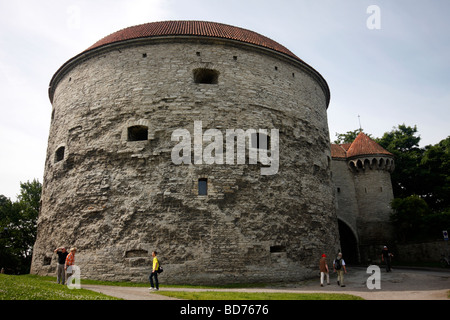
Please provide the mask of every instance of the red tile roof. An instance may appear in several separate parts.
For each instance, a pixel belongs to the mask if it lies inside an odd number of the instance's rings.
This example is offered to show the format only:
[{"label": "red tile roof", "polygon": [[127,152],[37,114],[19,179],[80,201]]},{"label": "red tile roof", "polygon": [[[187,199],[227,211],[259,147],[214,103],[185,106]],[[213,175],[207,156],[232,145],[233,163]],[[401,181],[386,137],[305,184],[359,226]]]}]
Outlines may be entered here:
[{"label": "red tile roof", "polygon": [[356,156],[371,155],[386,155],[393,156],[393,154],[389,152],[382,147],[365,134],[361,131],[351,144],[341,144],[343,145],[333,144],[331,146],[331,154],[333,158],[348,158]]},{"label": "red tile roof", "polygon": [[331,154],[333,158],[340,158],[345,159],[347,158],[346,154],[346,150],[342,147],[342,145],[335,144],[331,144]]},{"label": "red tile roof", "polygon": [[202,21],[162,21],[143,24],[126,28],[113,33],[100,40],[86,50],[87,51],[109,44],[117,42],[140,38],[179,35],[186,35],[212,37],[236,40],[271,49],[289,56],[302,62],[304,62],[286,48],[278,43],[264,36],[252,31],[229,25],[219,23]]},{"label": "red tile roof", "polygon": [[322,89],[325,95],[327,109],[330,99],[330,93],[328,85],[323,77],[314,69],[295,55],[289,50],[280,44],[264,36],[249,30],[229,25],[219,23],[202,21],[162,21],[143,24],[126,28],[113,33],[100,40],[84,51],[72,58],[60,67],[51,79],[49,87],[49,98],[52,103],[54,92],[58,83],[69,70],[80,61],[84,61],[89,55],[99,48],[124,41],[145,38],[172,37],[178,36],[187,37],[189,36],[198,37],[228,39],[245,43],[271,50],[285,55],[297,61],[304,67],[306,72],[316,80]]}]

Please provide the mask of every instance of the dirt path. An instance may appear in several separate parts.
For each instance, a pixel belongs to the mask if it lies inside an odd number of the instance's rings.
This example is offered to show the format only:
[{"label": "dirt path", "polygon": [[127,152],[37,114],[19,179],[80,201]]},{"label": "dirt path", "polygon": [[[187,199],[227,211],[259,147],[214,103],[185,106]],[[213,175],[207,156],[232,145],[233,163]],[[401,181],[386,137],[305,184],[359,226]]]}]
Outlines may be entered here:
[{"label": "dirt path", "polygon": [[[389,273],[382,271],[381,276],[381,289],[375,289],[371,290],[367,288],[366,281],[371,274],[367,273],[365,268],[349,268],[344,280],[347,287],[339,287],[336,282],[336,275],[331,274],[330,279],[331,284],[320,287],[318,279],[306,281],[302,283],[266,288],[224,289],[194,289],[162,288],[161,291],[222,291],[245,292],[280,292],[303,293],[319,292],[324,293],[345,293],[359,296],[367,300],[448,300],[447,293],[450,289],[450,272],[426,270],[397,269]],[[176,300],[149,291],[149,289],[144,287],[122,287],[91,285],[82,285],[82,288],[100,292],[112,296],[122,298],[126,300]]]}]

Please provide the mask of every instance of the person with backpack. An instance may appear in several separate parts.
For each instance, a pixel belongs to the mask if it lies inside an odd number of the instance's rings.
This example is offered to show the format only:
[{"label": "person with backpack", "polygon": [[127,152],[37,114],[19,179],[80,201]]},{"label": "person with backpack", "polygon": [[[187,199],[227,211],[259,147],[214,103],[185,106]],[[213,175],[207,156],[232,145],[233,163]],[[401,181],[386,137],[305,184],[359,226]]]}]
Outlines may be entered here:
[{"label": "person with backpack", "polygon": [[340,287],[345,287],[344,280],[344,273],[347,273],[346,266],[344,259],[342,257],[342,253],[338,253],[338,254],[337,258],[333,261],[333,269],[335,273],[336,271],[338,276],[337,281],[338,285],[342,286]]},{"label": "person with backpack", "polygon": [[[152,253],[153,258],[153,262],[152,271],[149,277],[151,287],[150,290],[159,290],[158,274],[159,268],[159,262],[157,258],[157,253],[158,252],[154,251]],[[154,285],[153,279],[154,277],[156,287],[156,289]]]}]

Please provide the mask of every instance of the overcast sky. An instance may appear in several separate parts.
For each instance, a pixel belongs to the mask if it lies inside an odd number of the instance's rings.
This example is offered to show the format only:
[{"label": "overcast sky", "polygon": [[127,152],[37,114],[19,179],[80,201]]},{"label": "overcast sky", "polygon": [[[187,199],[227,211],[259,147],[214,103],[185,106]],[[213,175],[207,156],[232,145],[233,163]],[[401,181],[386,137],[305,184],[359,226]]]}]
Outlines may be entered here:
[{"label": "overcast sky", "polygon": [[48,1],[22,0],[14,1],[0,0],[0,193],[14,200],[19,192],[20,183],[37,179],[42,183],[51,112],[47,89],[52,76],[62,64],[108,34],[129,26],[163,20],[203,20],[224,23],[252,30],[279,42],[318,71],[328,82],[331,92],[331,100],[328,110],[328,118],[331,140],[335,139],[335,132],[342,133],[359,128],[358,114],[365,132],[378,137],[400,124],[417,125],[421,138],[421,146],[437,143],[449,135],[450,111],[450,0],[421,1],[403,0],[280,0],[276,1],[262,0],[217,1],[213,0],[125,0],[108,0]]}]

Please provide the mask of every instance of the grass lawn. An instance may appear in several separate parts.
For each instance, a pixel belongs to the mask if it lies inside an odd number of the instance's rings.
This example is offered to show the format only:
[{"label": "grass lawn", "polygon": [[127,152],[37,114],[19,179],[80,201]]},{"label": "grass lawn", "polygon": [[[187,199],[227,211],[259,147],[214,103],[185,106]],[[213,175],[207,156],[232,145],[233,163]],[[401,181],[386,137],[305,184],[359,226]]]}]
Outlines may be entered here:
[{"label": "grass lawn", "polygon": [[10,275],[0,274],[0,300],[119,300],[116,298],[107,296],[103,294],[84,289],[70,289],[64,285],[56,284],[56,277],[45,277],[33,275]]},{"label": "grass lawn", "polygon": [[[70,289],[64,285],[60,285],[56,283],[56,277],[46,277],[34,275],[10,275],[0,274],[0,300],[122,300],[85,289]],[[159,291],[158,294],[189,300],[362,300],[362,298],[346,294],[316,293],[266,293],[226,292],[210,291],[202,292],[180,291]],[[148,283],[109,282],[81,279],[81,284],[93,284],[119,286],[131,286],[148,287]],[[169,287],[188,288],[211,288],[213,287],[187,286],[171,286]],[[246,286],[238,286],[241,288]]]}]

